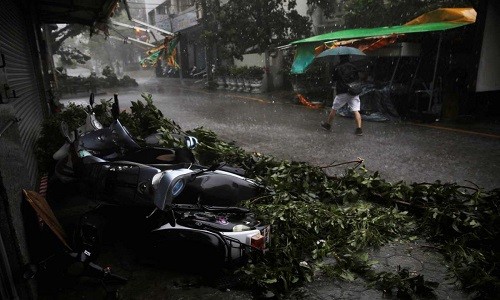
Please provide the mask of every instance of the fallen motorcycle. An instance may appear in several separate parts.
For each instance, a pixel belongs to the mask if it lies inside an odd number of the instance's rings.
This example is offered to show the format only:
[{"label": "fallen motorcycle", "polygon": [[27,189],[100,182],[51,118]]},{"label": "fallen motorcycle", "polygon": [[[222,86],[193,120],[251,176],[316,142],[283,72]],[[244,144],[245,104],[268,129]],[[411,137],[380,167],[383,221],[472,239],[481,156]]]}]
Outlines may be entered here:
[{"label": "fallen motorcycle", "polygon": [[[114,102],[112,108],[112,112],[115,120],[110,126],[106,128],[97,120],[93,111],[94,95],[91,94],[85,123],[76,130],[70,134],[78,137],[79,147],[88,151],[93,155],[111,161],[121,160],[135,162],[145,164],[164,164],[195,163],[196,161],[190,149],[195,148],[198,142],[196,138],[188,135],[172,134],[173,137],[184,142],[184,147],[171,148],[159,147],[161,134],[157,133],[153,133],[145,138],[146,146],[142,147],[137,143],[124,126],[122,126],[118,119],[119,105],[117,95],[114,95]],[[69,159],[68,152],[70,147],[70,143],[66,142],[59,150],[54,153],[53,158],[58,162],[56,166],[56,174],[61,181],[66,182],[72,181],[76,179]]]},{"label": "fallen motorcycle", "polygon": [[[209,168],[189,163],[176,163],[144,164],[123,160],[109,161],[91,154],[107,147],[94,147],[95,143],[104,145],[107,141],[133,148],[133,140],[117,119],[108,130],[98,129],[82,135],[69,133],[67,127],[62,124],[62,131],[69,145],[67,161],[72,169],[73,178],[83,184],[87,197],[97,201],[103,206],[112,206],[131,210],[136,217],[138,228],[144,228],[143,235],[147,234],[147,247],[153,252],[162,253],[165,249],[180,248],[191,250],[206,249],[202,252],[210,253],[210,259],[227,264],[232,264],[244,260],[250,253],[264,252],[270,240],[270,227],[261,225],[249,210],[241,207],[241,201],[250,199],[257,196],[262,192],[262,188],[251,180],[233,173],[221,170],[222,165],[215,165]],[[90,257],[96,253],[100,221],[94,221],[97,215],[101,215],[99,211],[92,211],[84,215],[77,230],[78,243]]]}]

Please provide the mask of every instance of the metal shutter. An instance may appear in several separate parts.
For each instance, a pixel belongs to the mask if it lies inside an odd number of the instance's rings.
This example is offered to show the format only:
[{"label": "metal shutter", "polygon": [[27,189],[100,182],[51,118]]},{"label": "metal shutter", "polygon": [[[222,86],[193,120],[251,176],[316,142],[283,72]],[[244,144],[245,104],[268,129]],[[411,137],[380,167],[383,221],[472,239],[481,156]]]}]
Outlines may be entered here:
[{"label": "metal shutter", "polygon": [[17,125],[19,128],[26,161],[26,165],[29,171],[31,184],[34,186],[37,178],[37,164],[33,150],[34,144],[39,133],[41,123],[44,117],[44,110],[37,81],[32,53],[29,42],[29,36],[34,37],[29,30],[33,31],[33,27],[29,28],[26,21],[30,15],[27,11],[23,11],[20,5],[21,1],[9,0],[0,0],[0,53],[3,53],[5,57],[6,67],[0,70],[0,83],[7,82],[11,89],[16,91],[17,99],[5,99],[4,86],[0,86],[4,102],[8,101],[15,111],[16,117],[22,119]]}]

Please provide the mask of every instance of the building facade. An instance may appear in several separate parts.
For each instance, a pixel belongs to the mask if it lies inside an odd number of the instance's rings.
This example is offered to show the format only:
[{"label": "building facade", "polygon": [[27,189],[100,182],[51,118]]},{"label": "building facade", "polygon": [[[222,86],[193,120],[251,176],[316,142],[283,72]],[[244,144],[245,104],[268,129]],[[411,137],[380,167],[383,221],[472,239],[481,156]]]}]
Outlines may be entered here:
[{"label": "building facade", "polygon": [[147,16],[149,24],[153,25],[165,30],[179,34],[180,38],[178,46],[179,53],[178,62],[185,77],[195,66],[197,70],[205,69],[206,65],[205,53],[206,55],[205,47],[200,40],[200,36],[202,32],[202,25],[200,21],[201,17],[201,10],[194,0],[168,0],[159,4],[150,6],[146,3],[148,9]]}]

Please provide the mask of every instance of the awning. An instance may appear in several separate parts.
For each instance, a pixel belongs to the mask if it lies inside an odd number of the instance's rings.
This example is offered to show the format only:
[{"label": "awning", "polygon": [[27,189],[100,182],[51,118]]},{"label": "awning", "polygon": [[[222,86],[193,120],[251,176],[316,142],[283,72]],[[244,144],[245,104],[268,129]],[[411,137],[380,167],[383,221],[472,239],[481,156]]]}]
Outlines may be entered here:
[{"label": "awning", "polygon": [[313,60],[315,56],[314,48],[318,47],[326,42],[331,42],[343,40],[347,40],[394,36],[406,34],[431,32],[448,30],[470,24],[475,22],[476,16],[476,11],[472,8],[444,8],[435,10],[422,15],[404,25],[379,27],[375,28],[360,28],[343,30],[315,36],[290,43],[297,46],[297,53],[290,73],[299,74],[303,73]]},{"label": "awning", "polygon": [[57,0],[37,0],[35,6],[41,22],[47,24],[69,24],[76,23],[84,25],[92,25],[96,22],[105,22],[117,5],[118,0],[81,0],[77,1]]},{"label": "awning", "polygon": [[413,25],[427,23],[443,22],[464,23],[468,24],[476,22],[477,12],[472,8],[441,8],[424,14],[404,24],[407,25]]},{"label": "awning", "polygon": [[332,41],[336,40],[353,39],[365,38],[370,37],[387,36],[395,34],[404,34],[429,32],[446,30],[470,24],[468,23],[435,22],[437,23],[429,23],[413,25],[402,25],[385,27],[371,28],[363,28],[351,29],[328,33],[292,42],[292,44],[315,43]]}]

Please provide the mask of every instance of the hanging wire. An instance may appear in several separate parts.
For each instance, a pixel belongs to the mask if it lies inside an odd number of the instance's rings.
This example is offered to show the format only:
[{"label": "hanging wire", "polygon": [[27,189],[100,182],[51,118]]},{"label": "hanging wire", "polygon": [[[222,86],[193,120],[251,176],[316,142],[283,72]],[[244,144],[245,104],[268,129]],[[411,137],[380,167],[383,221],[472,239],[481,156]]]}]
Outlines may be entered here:
[{"label": "hanging wire", "polygon": [[116,28],[112,27],[109,27],[110,29],[116,33],[121,37],[125,39],[123,40],[128,40],[128,37],[119,32]]}]

